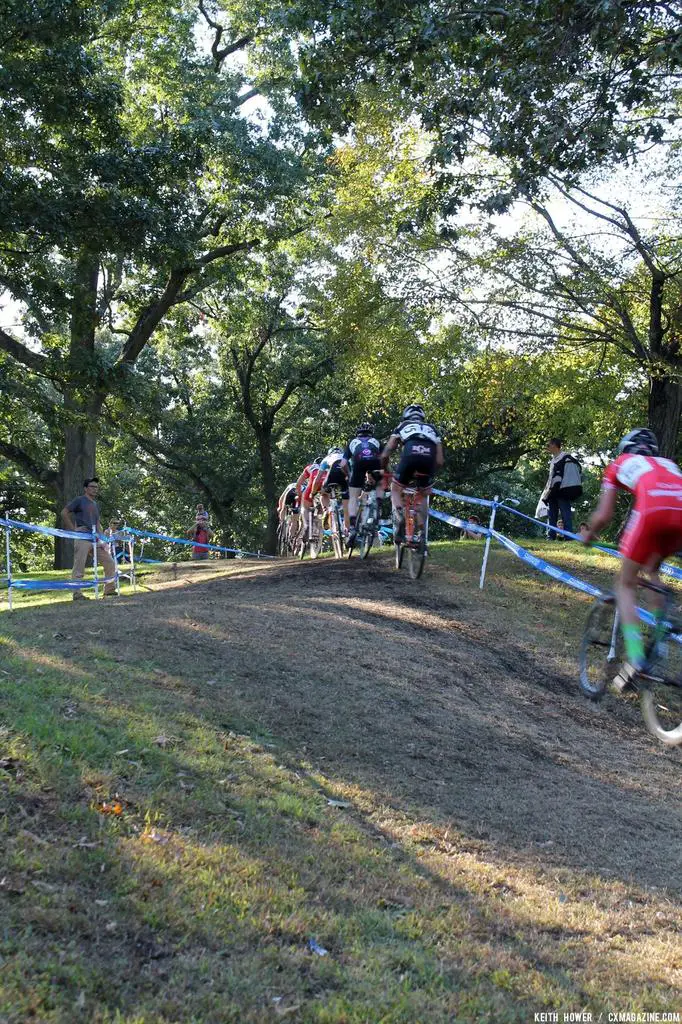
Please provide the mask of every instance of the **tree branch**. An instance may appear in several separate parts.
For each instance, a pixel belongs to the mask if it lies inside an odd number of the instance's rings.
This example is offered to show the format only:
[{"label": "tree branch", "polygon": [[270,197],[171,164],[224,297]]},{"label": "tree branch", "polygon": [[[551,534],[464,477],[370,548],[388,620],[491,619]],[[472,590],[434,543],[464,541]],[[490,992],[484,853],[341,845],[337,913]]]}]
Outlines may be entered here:
[{"label": "tree branch", "polygon": [[50,359],[41,354],[33,352],[27,347],[0,328],[0,349],[7,353],[24,366],[47,378],[54,379],[56,375]]},{"label": "tree branch", "polygon": [[0,441],[0,454],[29,474],[32,478],[49,487],[59,496],[61,492],[61,474],[57,471],[42,467],[25,451],[12,443]]}]

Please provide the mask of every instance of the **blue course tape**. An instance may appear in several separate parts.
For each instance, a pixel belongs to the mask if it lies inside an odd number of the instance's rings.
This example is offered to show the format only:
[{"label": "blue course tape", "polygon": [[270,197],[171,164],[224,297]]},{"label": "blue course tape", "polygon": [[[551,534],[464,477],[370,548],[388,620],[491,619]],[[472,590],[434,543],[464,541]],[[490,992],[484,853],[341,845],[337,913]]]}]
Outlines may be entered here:
[{"label": "blue course tape", "polygon": [[275,556],[260,553],[248,552],[241,549],[230,548],[216,545],[195,543],[195,541],[182,538],[178,538],[148,531],[139,530],[131,527],[127,527],[127,532],[136,536],[144,538],[158,539],[166,542],[171,543],[200,548],[202,550],[210,550],[247,555],[256,558],[260,558],[273,559]]},{"label": "blue course tape", "polygon": [[[569,539],[582,543],[580,536],[557,527],[551,527],[546,523],[519,511],[500,502],[497,507],[535,524],[545,531],[550,529],[554,532],[560,534]],[[659,571],[676,579],[682,580],[682,569],[667,563],[663,563],[660,567]],[[598,544],[588,545],[613,557],[622,558],[621,552],[614,548]]]},{"label": "blue course tape", "polygon": [[463,495],[452,492],[435,489],[432,489],[432,493],[436,495],[454,500],[485,507],[492,508],[495,503],[493,500],[478,498],[466,495]]},{"label": "blue course tape", "polygon": [[[11,582],[12,589],[31,590],[70,590],[92,589],[96,586],[95,581],[62,581],[56,580],[52,581],[36,580],[13,580]],[[97,580],[97,585],[102,585],[115,582],[116,577],[103,579],[101,578]]]},{"label": "blue course tape", "polygon": [[576,577],[564,570],[532,554],[524,548],[497,531],[493,530],[491,534],[501,545],[511,551],[520,559],[541,572],[557,580],[594,597],[604,597],[604,592],[597,587]]},{"label": "blue course tape", "polygon": [[[0,527],[8,527],[41,534],[45,535],[77,540],[92,540],[92,532],[85,533],[81,532],[69,531],[46,527],[8,519],[0,518]],[[100,538],[103,542],[108,542],[109,538]]]},{"label": "blue course tape", "polygon": [[488,528],[479,525],[439,511],[434,509],[429,509],[429,515],[434,518],[457,528],[478,533],[484,536],[490,536],[491,534]]}]

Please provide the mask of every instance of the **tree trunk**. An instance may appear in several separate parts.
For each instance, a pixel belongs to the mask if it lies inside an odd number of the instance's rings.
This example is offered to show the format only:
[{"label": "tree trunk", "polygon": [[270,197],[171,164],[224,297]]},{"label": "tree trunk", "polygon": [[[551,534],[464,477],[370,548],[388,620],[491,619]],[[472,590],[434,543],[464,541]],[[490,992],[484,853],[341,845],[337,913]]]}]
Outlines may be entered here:
[{"label": "tree trunk", "polygon": [[[60,514],[62,508],[72,500],[83,493],[84,480],[95,475],[96,435],[82,426],[67,425],[65,429],[65,441],[63,471],[63,488],[57,512],[58,527],[64,529]],[[64,538],[55,538],[55,568],[71,568],[73,563],[73,542]]]},{"label": "tree trunk", "polygon": [[677,460],[680,426],[682,415],[682,384],[666,375],[651,377],[649,390],[648,411],[648,425],[658,438],[660,455]]},{"label": "tree trunk", "polygon": [[[65,426],[64,443],[64,459],[62,471],[62,494],[57,512],[58,520],[63,506],[82,493],[84,479],[95,475],[95,457],[96,445],[95,422],[101,411],[105,395],[93,377],[97,315],[98,257],[84,250],[79,256],[73,268],[74,279],[70,321],[70,338],[69,357],[72,364],[73,384],[64,394],[64,410],[70,418]],[[55,538],[55,568],[70,568],[73,563],[73,542],[62,538]]]},{"label": "tree trunk", "polygon": [[272,431],[266,428],[259,431],[258,437],[260,462],[263,484],[263,489],[267,514],[267,522],[264,546],[265,553],[276,555],[277,547],[277,529],[278,525],[277,508],[277,495],[272,455]]}]

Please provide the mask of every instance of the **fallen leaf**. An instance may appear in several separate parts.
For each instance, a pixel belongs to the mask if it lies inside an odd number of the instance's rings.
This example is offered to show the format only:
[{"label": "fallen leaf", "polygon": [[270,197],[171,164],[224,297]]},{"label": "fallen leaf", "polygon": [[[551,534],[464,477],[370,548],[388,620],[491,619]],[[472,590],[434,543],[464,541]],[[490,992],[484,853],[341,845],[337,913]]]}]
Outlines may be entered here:
[{"label": "fallen leaf", "polygon": [[334,799],[328,799],[327,802],[329,806],[340,808],[347,808],[351,806],[350,802]]},{"label": "fallen leaf", "polygon": [[117,927],[117,922],[115,921],[111,921],[105,926],[105,930],[108,932],[113,932]]},{"label": "fallen leaf", "polygon": [[115,756],[119,756],[129,753],[129,748],[125,748],[123,749],[115,752]]},{"label": "fallen leaf", "polygon": [[94,901],[97,906],[107,906],[109,902],[110,901],[106,900],[97,899]]},{"label": "fallen leaf", "polygon": [[153,739],[154,744],[162,748],[168,746],[172,742],[171,738],[170,738],[162,734]]},{"label": "fallen leaf", "polygon": [[73,844],[73,848],[93,849],[99,846],[101,844],[98,842],[91,842],[87,840],[87,837],[82,837],[79,841]]},{"label": "fallen leaf", "polygon": [[84,1010],[86,1003],[85,991],[81,990],[76,1000],[75,1001],[74,1005],[77,1010]]},{"label": "fallen leaf", "polygon": [[103,814],[111,814],[119,817],[123,812],[123,808],[121,802],[107,802],[105,801],[97,805],[97,810]]}]

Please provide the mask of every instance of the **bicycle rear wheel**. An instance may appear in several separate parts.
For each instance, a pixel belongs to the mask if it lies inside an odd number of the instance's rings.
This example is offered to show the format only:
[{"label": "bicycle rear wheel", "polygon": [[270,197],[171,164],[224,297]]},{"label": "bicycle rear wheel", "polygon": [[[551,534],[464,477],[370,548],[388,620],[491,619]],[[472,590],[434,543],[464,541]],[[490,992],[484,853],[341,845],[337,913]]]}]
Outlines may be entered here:
[{"label": "bicycle rear wheel", "polygon": [[337,507],[332,514],[332,544],[335,557],[339,559],[343,557],[343,545],[341,529],[341,522],[339,510]]},{"label": "bicycle rear wheel", "polygon": [[312,537],[309,543],[309,551],[311,559],[316,559],[322,551],[323,543],[323,536],[320,534]]},{"label": "bicycle rear wheel", "polygon": [[375,539],[378,519],[376,497],[370,496],[360,521],[360,534],[361,538],[360,555],[361,559],[367,559]]},{"label": "bicycle rear wheel", "polygon": [[622,664],[622,635],[616,620],[616,608],[614,596],[596,599],[588,616],[581,643],[579,686],[584,695],[595,701],[600,700]]},{"label": "bicycle rear wheel", "polygon": [[408,569],[410,578],[415,580],[419,578],[423,571],[427,554],[427,547],[426,538],[423,533],[416,545],[408,547]]}]

